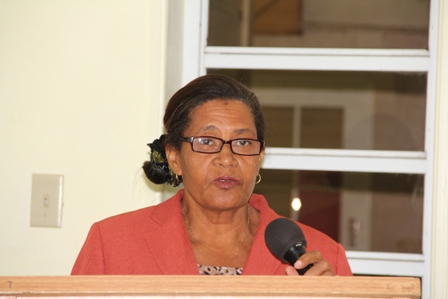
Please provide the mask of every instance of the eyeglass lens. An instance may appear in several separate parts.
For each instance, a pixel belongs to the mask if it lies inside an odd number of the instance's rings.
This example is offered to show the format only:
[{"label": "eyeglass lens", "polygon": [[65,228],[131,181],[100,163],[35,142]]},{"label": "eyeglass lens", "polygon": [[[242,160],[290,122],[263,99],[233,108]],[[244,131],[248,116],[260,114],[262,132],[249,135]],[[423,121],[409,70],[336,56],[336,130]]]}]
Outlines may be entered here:
[{"label": "eyeglass lens", "polygon": [[191,140],[193,150],[198,152],[211,153],[216,153],[221,151],[225,143],[229,143],[231,147],[232,152],[236,154],[247,155],[256,155],[260,153],[261,147],[261,141],[252,139],[235,139],[227,141],[218,138],[212,137],[194,137],[192,141]]}]

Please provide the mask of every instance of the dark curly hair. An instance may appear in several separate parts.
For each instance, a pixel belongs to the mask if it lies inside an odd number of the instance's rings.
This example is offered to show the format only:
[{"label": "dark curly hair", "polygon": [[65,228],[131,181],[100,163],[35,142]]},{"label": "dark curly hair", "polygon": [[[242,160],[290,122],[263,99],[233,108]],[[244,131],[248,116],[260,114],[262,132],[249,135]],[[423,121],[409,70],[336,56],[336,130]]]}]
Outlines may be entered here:
[{"label": "dark curly hair", "polygon": [[181,143],[181,139],[185,130],[189,125],[191,121],[190,116],[192,110],[205,103],[212,100],[234,100],[239,101],[247,105],[252,112],[257,132],[257,139],[264,140],[265,124],[263,113],[257,96],[245,86],[236,80],[227,76],[216,74],[211,74],[196,78],[175,93],[168,102],[163,120],[166,131],[161,137],[148,144],[151,149],[151,159],[143,163],[143,169],[149,180],[157,184],[167,183],[177,187],[183,180],[171,171],[166,160],[165,147],[169,145],[180,151]]}]

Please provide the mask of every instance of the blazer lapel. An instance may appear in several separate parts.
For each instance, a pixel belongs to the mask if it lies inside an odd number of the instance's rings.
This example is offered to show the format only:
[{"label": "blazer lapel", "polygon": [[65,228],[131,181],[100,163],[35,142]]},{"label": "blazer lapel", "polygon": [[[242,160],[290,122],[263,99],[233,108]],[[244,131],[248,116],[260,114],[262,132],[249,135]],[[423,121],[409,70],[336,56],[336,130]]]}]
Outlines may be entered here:
[{"label": "blazer lapel", "polygon": [[149,227],[153,227],[153,229],[148,231],[145,235],[145,240],[149,249],[162,273],[163,274],[174,274],[178,275],[183,274],[191,275],[195,274],[199,274],[194,255],[185,226],[181,210],[180,201],[184,192],[178,192],[175,197],[156,207],[155,211],[151,216]]},{"label": "blazer lapel", "polygon": [[272,220],[281,217],[269,208],[265,199],[259,195],[253,194],[249,202],[252,206],[260,212],[260,219],[255,237],[247,260],[243,270],[243,274],[248,275],[271,275],[274,273],[284,272],[281,269],[286,266],[273,256],[267,247],[264,235],[266,227]]},{"label": "blazer lapel", "polygon": [[243,275],[271,275],[279,272],[278,268],[283,268],[284,266],[281,262],[272,255],[266,245],[264,235],[265,225],[261,225],[261,220],[255,236],[253,242],[249,255],[243,270]]}]

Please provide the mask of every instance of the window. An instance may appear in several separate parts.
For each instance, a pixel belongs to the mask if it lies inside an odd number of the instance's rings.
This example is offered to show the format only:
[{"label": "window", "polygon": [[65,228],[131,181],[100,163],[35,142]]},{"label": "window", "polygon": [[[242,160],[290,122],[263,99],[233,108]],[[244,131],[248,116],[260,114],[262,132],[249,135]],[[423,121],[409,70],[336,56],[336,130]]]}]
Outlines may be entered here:
[{"label": "window", "polygon": [[[276,204],[271,203],[280,214],[298,219],[324,231],[345,245],[353,272],[360,275],[393,275],[422,277],[423,298],[429,298],[432,159],[435,95],[435,37],[437,25],[437,0],[399,0],[395,1],[319,0],[230,0],[225,2],[214,0],[192,0],[185,8],[184,64],[183,83],[201,74],[216,72],[233,76],[251,87],[260,98],[268,121],[267,142],[268,146],[262,168],[263,182],[256,188],[268,197],[276,197]],[[302,209],[297,213],[289,207],[294,196],[302,199]]]}]

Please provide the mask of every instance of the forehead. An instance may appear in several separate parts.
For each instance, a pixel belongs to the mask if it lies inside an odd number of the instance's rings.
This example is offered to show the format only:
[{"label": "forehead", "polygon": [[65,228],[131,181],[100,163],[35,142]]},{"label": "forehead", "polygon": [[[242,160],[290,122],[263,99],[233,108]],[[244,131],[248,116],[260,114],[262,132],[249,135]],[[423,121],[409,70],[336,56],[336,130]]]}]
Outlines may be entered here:
[{"label": "forehead", "polygon": [[194,127],[203,129],[209,126],[215,126],[219,128],[221,126],[229,126],[240,127],[246,129],[255,129],[254,115],[248,105],[238,100],[229,100],[215,99],[207,102],[197,107],[191,111],[189,128]]}]

